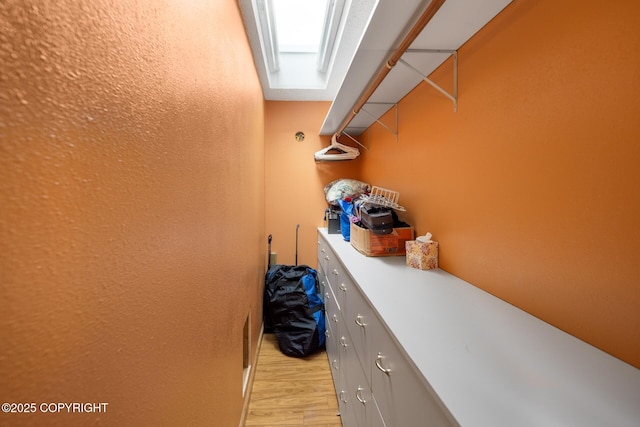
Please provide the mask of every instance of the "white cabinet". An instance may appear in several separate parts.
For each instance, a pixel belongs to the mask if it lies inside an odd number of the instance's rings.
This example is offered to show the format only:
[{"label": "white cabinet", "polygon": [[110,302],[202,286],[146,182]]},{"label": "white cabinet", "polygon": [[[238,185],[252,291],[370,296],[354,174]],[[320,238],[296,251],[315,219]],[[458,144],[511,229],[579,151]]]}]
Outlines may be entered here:
[{"label": "white cabinet", "polygon": [[[421,425],[437,427],[452,426],[457,424],[428,384],[425,384],[416,368],[410,363],[388,333],[375,333],[370,352],[375,358],[371,377],[373,389],[382,414],[387,426],[404,426]],[[418,424],[416,420],[424,420],[423,424]]]},{"label": "white cabinet", "polygon": [[364,257],[339,235],[328,235],[325,229],[318,229],[318,265],[324,289],[328,330],[327,348],[344,427],[419,427],[423,426],[520,427],[559,426],[599,427],[606,425],[637,427],[640,419],[640,370],[619,360],[440,269],[424,271],[406,267],[404,257]]},{"label": "white cabinet", "polygon": [[392,338],[343,265],[324,239],[319,237],[318,263],[321,280],[325,285],[325,308],[327,328],[327,351],[336,389],[343,426],[350,427],[437,426],[449,426],[456,425],[411,364],[393,342]]},{"label": "white cabinet", "polygon": [[324,283],[325,311],[327,327],[327,352],[338,400],[341,418],[344,427],[386,427],[373,397],[370,384],[370,369],[366,369],[361,363],[359,353],[363,350],[356,348],[360,345],[353,341],[346,323],[345,310],[356,290],[354,284],[333,252],[323,240],[319,238],[318,256],[319,276],[321,283]]},{"label": "white cabinet", "polygon": [[404,355],[392,337],[378,318],[370,304],[366,301],[356,285],[349,289],[349,303],[343,309],[345,322],[361,365],[365,372],[385,423],[389,426],[407,426],[416,425],[416,420],[425,420],[423,425],[434,426],[447,426],[456,425],[429,386],[412,364]]}]

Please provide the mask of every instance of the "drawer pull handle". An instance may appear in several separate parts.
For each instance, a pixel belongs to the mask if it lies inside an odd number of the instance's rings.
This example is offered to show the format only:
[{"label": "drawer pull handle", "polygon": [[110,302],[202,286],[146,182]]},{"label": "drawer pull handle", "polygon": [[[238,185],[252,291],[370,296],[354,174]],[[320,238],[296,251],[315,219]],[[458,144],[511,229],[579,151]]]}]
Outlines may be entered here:
[{"label": "drawer pull handle", "polygon": [[339,368],[339,367],[338,363],[336,359],[334,359],[332,363],[332,367],[336,370],[340,369]]},{"label": "drawer pull handle", "polygon": [[335,323],[337,323],[339,319],[338,318],[337,314],[333,314],[332,319]]},{"label": "drawer pull handle", "polygon": [[375,363],[376,367],[382,372],[388,375],[391,373],[391,369],[387,368],[384,368],[381,363],[383,357],[381,353],[378,353]]},{"label": "drawer pull handle", "polygon": [[326,292],[325,295],[325,299],[329,299],[330,297],[330,296],[329,292]]},{"label": "drawer pull handle", "polygon": [[363,316],[358,314],[355,319],[355,323],[359,326],[364,328],[366,325],[363,321]]},{"label": "drawer pull handle", "polygon": [[346,393],[345,392],[344,390],[341,390],[339,394],[339,397],[340,401],[346,404],[347,402],[347,401],[344,397]]},{"label": "drawer pull handle", "polygon": [[334,269],[332,272],[332,274],[336,275],[337,276],[339,274],[337,270],[338,269]]},{"label": "drawer pull handle", "polygon": [[346,347],[348,346],[346,342],[346,339],[343,335],[340,339],[340,344],[342,347]]},{"label": "drawer pull handle", "polygon": [[329,338],[330,336],[330,334],[328,330],[326,331],[325,332],[325,337]]},{"label": "drawer pull handle", "polygon": [[340,290],[344,292],[348,291],[347,290],[347,288],[344,283],[341,283],[339,287]]},{"label": "drawer pull handle", "polygon": [[362,397],[362,391],[364,391],[364,388],[360,387],[358,387],[356,393],[356,397],[358,401],[364,405],[368,402]]},{"label": "drawer pull handle", "polygon": [[326,254],[324,258],[326,259],[324,260],[329,260],[329,256],[327,255]]}]

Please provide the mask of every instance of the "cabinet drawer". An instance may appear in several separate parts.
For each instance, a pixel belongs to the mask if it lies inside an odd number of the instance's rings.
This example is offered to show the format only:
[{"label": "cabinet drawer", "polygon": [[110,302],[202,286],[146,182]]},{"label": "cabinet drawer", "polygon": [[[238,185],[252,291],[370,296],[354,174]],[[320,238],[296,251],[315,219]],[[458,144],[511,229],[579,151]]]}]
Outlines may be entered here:
[{"label": "cabinet drawer", "polygon": [[372,390],[377,402],[386,426],[409,426],[416,425],[416,420],[429,420],[427,425],[437,427],[449,427],[458,425],[454,419],[442,404],[431,388],[406,357],[385,330],[376,331],[372,353],[373,365],[371,372]]}]

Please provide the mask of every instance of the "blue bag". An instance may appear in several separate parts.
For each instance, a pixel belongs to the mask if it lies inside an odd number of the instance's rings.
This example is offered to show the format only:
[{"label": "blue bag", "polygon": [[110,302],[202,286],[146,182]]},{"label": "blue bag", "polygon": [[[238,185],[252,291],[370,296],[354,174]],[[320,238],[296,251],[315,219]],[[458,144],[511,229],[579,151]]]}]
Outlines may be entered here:
[{"label": "blue bag", "polygon": [[341,199],[338,202],[343,212],[340,215],[340,230],[343,237],[345,241],[350,241],[350,230],[351,218],[355,216],[354,212],[355,212],[354,206],[352,202]]}]

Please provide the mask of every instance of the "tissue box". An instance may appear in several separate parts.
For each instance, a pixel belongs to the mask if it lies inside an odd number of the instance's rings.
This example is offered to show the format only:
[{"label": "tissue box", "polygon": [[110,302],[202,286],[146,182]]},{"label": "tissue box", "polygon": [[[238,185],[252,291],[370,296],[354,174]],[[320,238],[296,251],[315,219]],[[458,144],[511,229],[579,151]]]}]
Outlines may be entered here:
[{"label": "tissue box", "polygon": [[408,227],[393,228],[391,234],[382,235],[378,235],[371,232],[371,230],[360,227],[352,222],[350,225],[350,241],[352,246],[361,253],[367,256],[392,256],[405,254],[405,243],[410,240],[414,240],[414,227]]},{"label": "tissue box", "polygon": [[406,265],[417,269],[426,270],[438,268],[438,242],[425,243],[414,240],[405,242],[406,248]]}]

